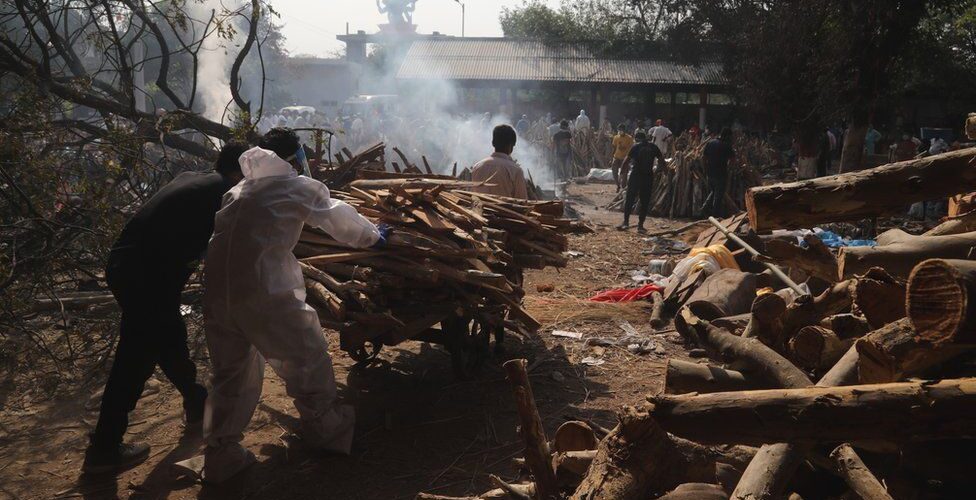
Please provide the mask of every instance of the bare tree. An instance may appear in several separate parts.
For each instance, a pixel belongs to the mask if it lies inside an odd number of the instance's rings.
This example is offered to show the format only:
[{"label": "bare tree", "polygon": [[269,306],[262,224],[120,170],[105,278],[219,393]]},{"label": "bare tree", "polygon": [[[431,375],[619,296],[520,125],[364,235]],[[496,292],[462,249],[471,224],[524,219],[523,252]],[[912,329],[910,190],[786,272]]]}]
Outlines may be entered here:
[{"label": "bare tree", "polygon": [[[229,92],[239,113],[235,115],[239,125],[250,131],[251,103],[241,95],[241,68],[250,51],[260,45],[259,28],[263,8],[259,0],[253,0],[236,10],[211,11],[200,16],[200,3],[192,1],[120,0],[10,0],[0,5],[0,71],[17,77],[18,81],[65,101],[95,111],[89,118],[65,120],[62,124],[92,136],[104,136],[117,127],[127,127],[140,140],[173,148],[201,157],[211,158],[214,150],[205,142],[174,131],[193,130],[214,138],[225,140],[235,135],[231,125],[203,116],[198,103],[201,68],[199,54],[208,41],[217,38],[231,39],[237,34],[234,21],[246,13],[245,41],[230,68],[219,68],[229,72]],[[164,98],[173,109],[158,113],[157,97]],[[138,106],[144,100],[151,101],[151,106]],[[152,84],[138,85],[140,78]]]},{"label": "bare tree", "polygon": [[[92,322],[71,323],[63,311],[60,335],[36,320],[38,299],[64,297],[66,293],[105,293],[102,270],[109,249],[130,213],[180,170],[205,169],[216,154],[215,142],[251,137],[264,103],[264,70],[262,48],[272,28],[265,14],[274,12],[259,0],[221,0],[226,4],[242,1],[229,9],[215,0],[3,0],[0,4],[0,368],[48,374],[84,369],[95,374],[111,345],[114,329],[100,329]],[[223,83],[215,113],[206,101],[217,79]],[[83,336],[71,329],[90,329]]]}]

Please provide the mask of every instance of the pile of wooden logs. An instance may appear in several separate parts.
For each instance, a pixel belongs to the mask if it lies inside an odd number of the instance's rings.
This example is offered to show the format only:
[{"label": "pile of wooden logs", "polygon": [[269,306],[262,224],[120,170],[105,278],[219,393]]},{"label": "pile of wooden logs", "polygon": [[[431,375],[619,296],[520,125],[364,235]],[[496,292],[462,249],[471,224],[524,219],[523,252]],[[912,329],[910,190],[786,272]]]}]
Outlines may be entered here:
[{"label": "pile of wooden logs", "polygon": [[[521,269],[566,265],[567,233],[586,229],[577,222],[562,217],[564,209],[562,201],[528,202],[466,191],[478,184],[453,179],[412,177],[408,174],[362,172],[367,179],[356,180],[332,193],[335,198],[344,200],[372,221],[393,226],[393,234],[384,248],[360,250],[346,248],[323,233],[306,228],[295,251],[303,262],[309,302],[318,310],[322,324],[340,331],[341,346],[359,360],[376,354],[364,351],[367,342],[373,347],[396,344],[409,339],[429,340],[460,348],[486,345],[489,334],[503,328],[529,330],[538,328],[538,323],[521,308]],[[465,321],[461,328],[446,329],[444,324]]]},{"label": "pile of wooden logs", "polygon": [[[673,218],[700,218],[705,212],[706,202],[711,194],[706,178],[703,157],[704,143],[684,135],[675,140],[679,146],[668,161],[668,168],[662,170],[658,168],[654,176],[654,185],[649,212],[652,215]],[[727,211],[734,213],[744,209],[744,198],[748,189],[762,184],[762,179],[759,169],[762,165],[751,163],[757,158],[765,158],[761,154],[762,144],[740,138],[736,144],[737,157],[730,169],[724,204]],[[622,192],[606,206],[612,210],[622,210],[625,194]]]},{"label": "pile of wooden logs", "polygon": [[[903,169],[920,166],[912,162],[876,169],[850,184],[836,178],[756,190],[749,213],[722,222],[761,254],[750,260],[740,244],[713,230],[702,233],[696,246],[727,245],[740,267],[707,274],[704,270],[674,281],[655,300],[656,325],[675,310],[674,326],[687,344],[701,349],[708,362],[668,359],[664,391],[620,412],[618,426],[606,432],[580,422],[565,423],[550,440],[538,420],[528,382],[516,366],[506,366],[514,390],[525,448],[524,473],[514,484],[495,479],[496,489],[478,498],[554,498],[626,500],[647,498],[764,500],[792,498],[968,498],[972,495],[976,421],[976,270],[972,249],[976,247],[976,212],[952,219],[923,235],[912,236],[897,230],[880,235],[877,247],[848,248],[836,253],[810,234],[805,244],[757,235],[749,226],[768,229],[786,225],[793,213],[808,223],[848,219],[833,207],[812,203],[813,192],[840,199],[859,217],[887,213],[892,202],[872,182],[906,182]],[[956,174],[950,182],[929,171],[919,174],[942,187],[919,185],[897,188],[927,197],[944,196],[966,188],[970,174],[957,170],[961,157],[976,158],[976,150],[930,158],[924,169],[941,164]],[[770,264],[781,266],[789,278],[763,269]],[[804,280],[810,294],[791,282]]]},{"label": "pile of wooden logs", "polygon": [[[705,316],[719,311],[730,316],[708,320],[698,315],[690,297],[674,319],[676,328],[689,344],[704,349],[710,363],[668,360],[664,392],[620,412],[618,426],[608,431],[583,422],[567,422],[549,439],[538,418],[522,359],[505,364],[515,397],[525,449],[522,479],[512,484],[493,477],[497,489],[474,498],[668,499],[899,498],[965,498],[970,496],[976,428],[976,377],[976,318],[976,265],[973,261],[932,259],[918,263],[904,282],[879,269],[848,279],[821,284],[820,294],[799,296],[784,289],[766,294],[759,286],[781,287],[764,275],[727,269],[706,278],[697,287],[714,307],[700,309]],[[448,498],[422,494],[418,498]]]},{"label": "pile of wooden logs", "polygon": [[[568,179],[586,176],[592,168],[608,168],[609,161],[612,156],[612,132],[608,126],[600,128],[572,129],[573,138],[571,143],[573,156],[568,169],[555,171],[555,177],[559,179]],[[533,144],[540,151],[544,151],[546,155],[546,160],[551,165],[557,165],[552,156],[552,138],[549,131],[549,125],[540,119],[533,124],[520,139]]]}]

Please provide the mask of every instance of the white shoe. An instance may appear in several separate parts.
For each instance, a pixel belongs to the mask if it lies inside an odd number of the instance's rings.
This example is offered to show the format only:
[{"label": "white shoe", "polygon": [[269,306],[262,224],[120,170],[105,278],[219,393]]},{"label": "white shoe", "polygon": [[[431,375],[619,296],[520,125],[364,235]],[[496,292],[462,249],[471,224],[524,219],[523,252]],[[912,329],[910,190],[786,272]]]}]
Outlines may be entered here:
[{"label": "white shoe", "polygon": [[346,455],[351,453],[355,422],[355,409],[350,405],[338,405],[334,410],[323,416],[316,422],[302,422],[301,438],[309,446],[324,451]]},{"label": "white shoe", "polygon": [[205,451],[205,458],[202,476],[203,481],[209,483],[219,483],[223,482],[257,462],[255,455],[238,443],[234,443],[217,448],[207,447]]}]

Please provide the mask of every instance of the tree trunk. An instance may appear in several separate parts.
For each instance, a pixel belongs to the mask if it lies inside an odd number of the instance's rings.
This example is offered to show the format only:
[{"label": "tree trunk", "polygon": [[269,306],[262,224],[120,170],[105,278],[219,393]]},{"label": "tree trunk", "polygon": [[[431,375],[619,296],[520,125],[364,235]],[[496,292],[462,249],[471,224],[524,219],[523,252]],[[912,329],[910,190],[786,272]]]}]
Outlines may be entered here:
[{"label": "tree trunk", "polygon": [[790,480],[797,469],[805,460],[808,449],[807,445],[787,443],[765,445],[761,447],[753,460],[747,468],[732,494],[730,498],[734,500],[765,500],[782,498]]},{"label": "tree trunk", "polygon": [[649,416],[644,408],[625,407],[620,415],[620,422],[602,442],[584,478],[570,498],[576,500],[643,500],[655,494],[661,494],[683,483],[692,482],[716,483],[723,464],[742,470],[753,457],[755,449],[739,447],[710,448],[669,435]]},{"label": "tree trunk", "polygon": [[834,365],[854,343],[854,339],[842,340],[831,330],[818,326],[809,326],[801,329],[789,342],[789,348],[793,361],[799,366],[807,370],[826,370]]},{"label": "tree trunk", "polygon": [[750,319],[741,336],[745,338],[757,338],[765,344],[775,349],[779,343],[783,327],[783,317],[788,309],[784,298],[774,293],[769,293],[757,297],[752,304]]},{"label": "tree trunk", "polygon": [[918,336],[907,318],[890,324],[865,336],[857,341],[855,345],[859,355],[858,364],[858,377],[860,383],[886,383],[901,380],[907,377],[919,375],[927,369],[938,365],[961,354],[972,351],[975,346],[965,345],[945,345],[939,346],[926,341]]},{"label": "tree trunk", "polygon": [[933,259],[921,263],[912,272],[909,279],[909,288],[906,310],[918,337],[937,345],[949,343],[976,343],[976,261],[964,260],[939,260]]},{"label": "tree trunk", "polygon": [[872,330],[866,319],[856,315],[847,313],[848,314],[839,314],[828,317],[821,321],[820,325],[834,332],[840,339],[857,339],[867,334]]},{"label": "tree trunk", "polygon": [[886,165],[871,169],[805,181],[752,188],[746,193],[746,206],[751,227],[762,234],[775,229],[802,229],[825,223],[851,221],[899,213],[910,203],[940,198],[976,190],[976,170],[970,163],[976,156],[976,147],[953,152]]},{"label": "tree trunk", "polygon": [[737,315],[724,317],[711,321],[711,325],[721,328],[738,335],[747,327],[752,317],[751,312]]},{"label": "tree trunk", "polygon": [[829,283],[837,282],[837,260],[834,254],[816,235],[808,234],[804,238],[808,245],[807,247],[801,247],[793,243],[777,239],[773,239],[766,242],[765,249],[759,260],[776,264],[782,267],[789,267],[800,270],[807,274],[821,279]]},{"label": "tree trunk", "polygon": [[657,500],[726,500],[729,498],[719,485],[703,483],[687,483],[679,486],[672,491],[662,496],[657,498]]},{"label": "tree trunk", "polygon": [[[762,446],[754,459],[749,463],[732,495],[732,500],[767,500],[778,499],[785,496],[786,488],[797,468],[801,464],[812,447],[809,443],[779,443]],[[827,387],[857,384],[857,365],[858,355],[856,349],[852,348],[817,382],[817,387]]]},{"label": "tree trunk", "polygon": [[653,405],[648,415],[665,429],[677,435],[703,443],[731,443],[750,444],[804,440],[827,442],[864,440],[913,441],[971,438],[976,436],[976,379],[957,379],[932,383],[928,381],[824,388],[816,387],[720,393],[699,395],[659,395],[648,398]]},{"label": "tree trunk", "polygon": [[845,443],[834,449],[830,456],[834,463],[837,471],[844,479],[848,486],[864,500],[893,500],[885,488],[876,478],[857,455],[849,444]]},{"label": "tree trunk", "polygon": [[756,376],[768,383],[780,387],[800,387],[813,384],[808,377],[792,363],[758,340],[739,337],[713,326],[706,321],[698,319],[686,306],[675,319],[676,328],[684,337],[692,339],[705,348],[713,359],[723,362],[733,361],[745,367]]},{"label": "tree trunk", "polygon": [[868,128],[868,123],[855,125],[853,124],[849,126],[845,134],[844,141],[844,147],[841,154],[840,169],[840,173],[854,172],[860,170],[862,166],[865,146],[866,135]]},{"label": "tree trunk", "polygon": [[855,310],[861,313],[865,317],[872,328],[876,329],[905,317],[905,298],[906,294],[905,283],[894,279],[883,270],[879,268],[873,268],[864,276],[854,281],[852,292],[852,297]]},{"label": "tree trunk", "polygon": [[525,454],[526,462],[535,480],[538,499],[545,500],[558,497],[558,487],[555,475],[551,462],[551,454],[542,421],[537,409],[526,369],[526,360],[522,359],[509,360],[503,365],[508,380],[512,387],[518,412],[520,425],[519,430],[525,446]]},{"label": "tree trunk", "polygon": [[755,389],[763,385],[757,383],[742,373],[737,371],[724,369],[716,366],[693,363],[672,358],[668,360],[665,379],[664,392],[668,394],[682,394],[691,392],[706,393]]},{"label": "tree trunk", "polygon": [[924,233],[925,236],[938,236],[964,233],[969,232],[976,231],[976,210],[968,213],[947,219],[943,223]]},{"label": "tree trunk", "polygon": [[853,301],[852,297],[854,280],[839,282],[815,298],[802,297],[789,305],[783,316],[783,327],[778,339],[777,348],[781,350],[784,343],[803,327],[819,324],[826,317],[850,311]]},{"label": "tree trunk", "polygon": [[915,237],[905,241],[877,247],[850,247],[842,249],[839,258],[839,276],[843,279],[865,274],[873,267],[879,267],[895,278],[904,280],[908,278],[915,266],[928,259],[968,259],[971,248],[976,247],[976,231],[955,235]]},{"label": "tree trunk", "polygon": [[686,303],[686,307],[690,308],[696,315],[706,320],[712,320],[723,317],[748,312],[755,296],[757,279],[755,274],[746,273],[733,269],[722,269],[709,277],[695,290]]}]

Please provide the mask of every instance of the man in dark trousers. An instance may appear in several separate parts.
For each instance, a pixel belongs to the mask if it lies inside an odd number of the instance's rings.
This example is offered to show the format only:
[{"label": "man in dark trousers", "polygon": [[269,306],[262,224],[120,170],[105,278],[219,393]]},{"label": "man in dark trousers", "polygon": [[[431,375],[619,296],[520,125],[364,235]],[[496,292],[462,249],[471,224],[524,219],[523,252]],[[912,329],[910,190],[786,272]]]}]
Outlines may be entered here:
[{"label": "man in dark trousers", "polygon": [[221,150],[213,172],[186,172],[179,175],[157,192],[128,222],[111,250],[106,270],[106,280],[122,311],[119,340],[114,361],[104,390],[99,417],[81,468],[86,473],[102,473],[123,470],[143,462],[149,455],[149,444],[122,442],[128,423],[128,413],[134,409],[147,381],[157,365],[182,394],[186,423],[194,426],[202,421],[208,391],[196,381],[196,368],[189,356],[186,328],[180,311],[182,291],[205,251],[213,231],[215,215],[220,208],[223,195],[243,178],[238,159],[247,146],[230,142]]},{"label": "man in dark trousers", "polygon": [[639,194],[640,202],[638,210],[638,224],[637,231],[641,233],[645,232],[644,224],[653,188],[653,160],[658,159],[661,168],[665,168],[666,161],[662,152],[654,143],[649,141],[647,132],[641,131],[634,136],[637,142],[628,153],[627,161],[631,162],[631,171],[627,186],[624,208],[624,221],[617,229],[622,231],[629,228],[629,217]]},{"label": "man in dark trousers", "polygon": [[710,191],[709,202],[706,208],[707,214],[718,218],[724,216],[724,210],[729,168],[729,164],[735,155],[732,145],[733,133],[730,128],[726,127],[721,130],[719,138],[710,140],[706,145],[703,152],[704,162]]}]

